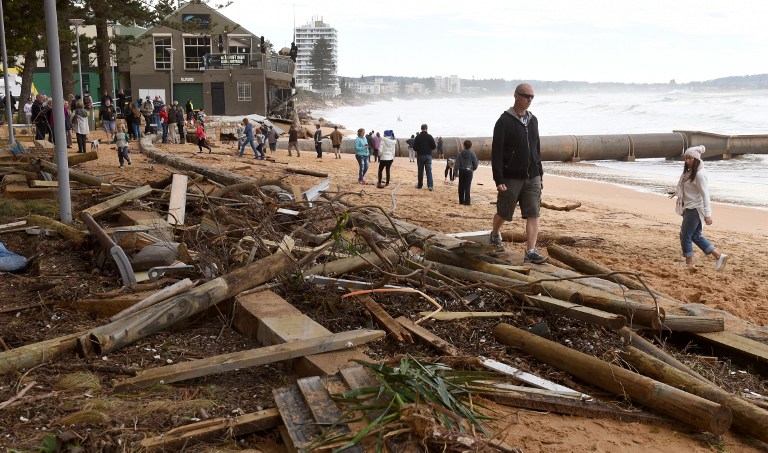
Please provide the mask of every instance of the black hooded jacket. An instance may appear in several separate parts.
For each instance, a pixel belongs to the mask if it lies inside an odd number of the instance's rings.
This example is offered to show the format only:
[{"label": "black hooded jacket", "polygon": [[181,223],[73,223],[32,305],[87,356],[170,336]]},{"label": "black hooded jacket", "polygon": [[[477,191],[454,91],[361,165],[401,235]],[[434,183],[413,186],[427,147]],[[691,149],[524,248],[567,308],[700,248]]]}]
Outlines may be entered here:
[{"label": "black hooded jacket", "polygon": [[527,179],[543,175],[543,167],[541,161],[540,144],[537,118],[529,112],[529,120],[526,127],[511,109],[504,112],[497,121],[494,127],[491,156],[492,169],[494,182],[498,185],[505,179]]}]

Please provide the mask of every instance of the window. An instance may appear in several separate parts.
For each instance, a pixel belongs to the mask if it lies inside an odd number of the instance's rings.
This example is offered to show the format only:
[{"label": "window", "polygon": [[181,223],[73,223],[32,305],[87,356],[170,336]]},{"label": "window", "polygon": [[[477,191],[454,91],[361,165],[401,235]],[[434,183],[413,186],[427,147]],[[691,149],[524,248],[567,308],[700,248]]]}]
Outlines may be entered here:
[{"label": "window", "polygon": [[169,53],[166,49],[170,49],[172,46],[172,37],[154,37],[155,67],[156,70],[169,70],[171,67],[171,57]]},{"label": "window", "polygon": [[250,53],[251,36],[234,36],[230,35],[228,39],[229,44],[228,47],[228,53],[232,54],[243,53]]},{"label": "window", "polygon": [[204,66],[203,56],[211,53],[211,42],[210,37],[201,36],[197,37],[184,37],[184,68],[188,70],[197,70]]},{"label": "window", "polygon": [[239,81],[237,84],[238,101],[251,101],[251,81],[244,81],[246,82]]}]

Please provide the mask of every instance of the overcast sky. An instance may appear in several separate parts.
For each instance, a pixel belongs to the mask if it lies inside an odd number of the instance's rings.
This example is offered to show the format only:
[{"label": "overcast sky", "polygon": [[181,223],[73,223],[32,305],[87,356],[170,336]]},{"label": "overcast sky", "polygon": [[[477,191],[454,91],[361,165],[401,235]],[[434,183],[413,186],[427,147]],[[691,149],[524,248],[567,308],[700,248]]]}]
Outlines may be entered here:
[{"label": "overcast sky", "polygon": [[294,24],[302,25],[319,16],[338,31],[338,73],[343,76],[380,75],[415,76],[458,75],[462,78],[495,78],[541,80],[580,80],[594,82],[685,82],[707,80],[724,76],[768,73],[765,55],[768,48],[768,2],[741,0],[719,1],[701,0],[543,0],[522,2],[511,0],[391,0],[370,2],[357,0],[309,0],[257,2],[251,0],[236,0],[221,12],[257,35],[263,35],[278,49],[291,44]]}]

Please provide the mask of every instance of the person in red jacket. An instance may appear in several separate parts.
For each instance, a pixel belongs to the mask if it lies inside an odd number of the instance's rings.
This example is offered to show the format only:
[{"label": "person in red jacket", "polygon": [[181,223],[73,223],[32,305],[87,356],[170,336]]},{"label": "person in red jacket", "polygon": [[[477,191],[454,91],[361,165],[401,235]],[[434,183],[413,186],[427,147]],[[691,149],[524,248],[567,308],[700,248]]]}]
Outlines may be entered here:
[{"label": "person in red jacket", "polygon": [[162,143],[168,143],[168,133],[169,121],[168,106],[166,105],[160,108],[159,114],[159,118],[162,129]]},{"label": "person in red jacket", "polygon": [[197,125],[196,134],[198,141],[198,145],[199,149],[198,153],[202,153],[202,148],[204,147],[208,149],[210,154],[212,153],[212,149],[206,140],[207,137],[204,130],[204,125],[203,121],[198,121]]}]

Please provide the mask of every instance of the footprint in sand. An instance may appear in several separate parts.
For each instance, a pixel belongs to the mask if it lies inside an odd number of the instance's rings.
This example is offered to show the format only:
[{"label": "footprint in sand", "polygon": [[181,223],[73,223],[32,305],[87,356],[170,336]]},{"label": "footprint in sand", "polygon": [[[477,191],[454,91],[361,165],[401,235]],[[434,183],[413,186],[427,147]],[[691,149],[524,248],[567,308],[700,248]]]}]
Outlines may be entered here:
[{"label": "footprint in sand", "polygon": [[702,296],[702,292],[696,292],[692,294],[690,294],[685,296],[685,300],[689,303],[705,303],[701,301]]}]

